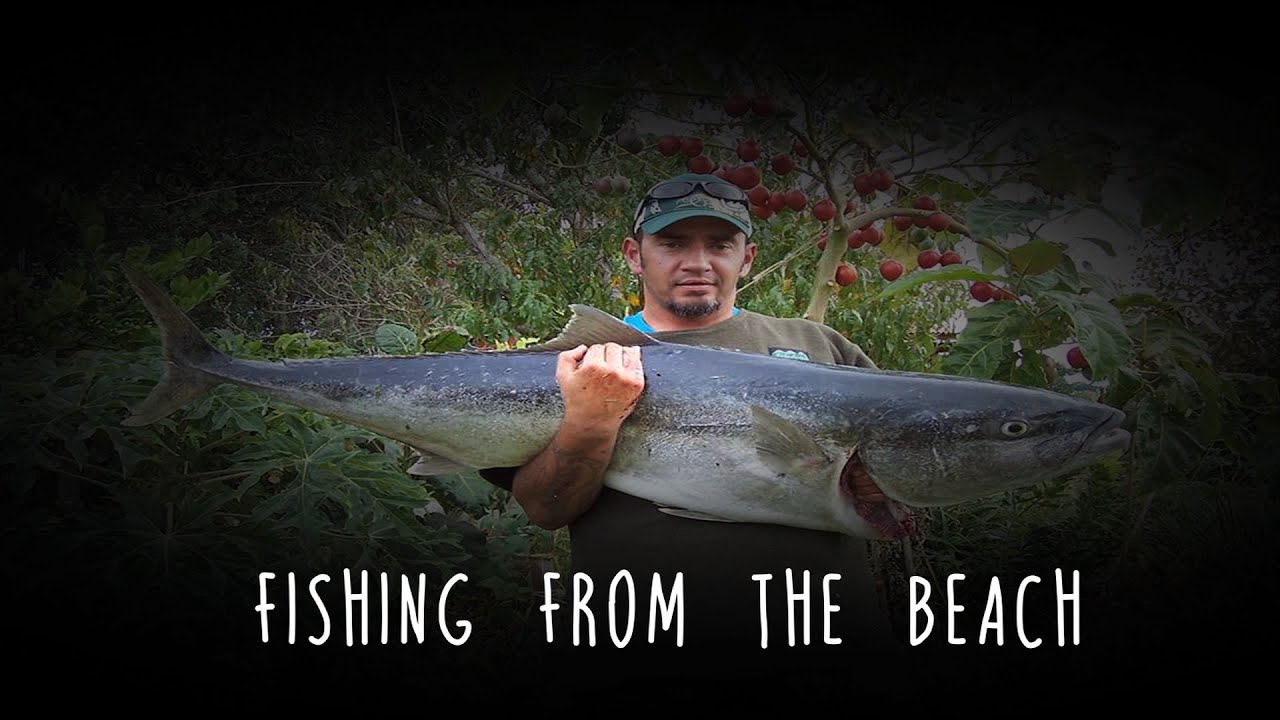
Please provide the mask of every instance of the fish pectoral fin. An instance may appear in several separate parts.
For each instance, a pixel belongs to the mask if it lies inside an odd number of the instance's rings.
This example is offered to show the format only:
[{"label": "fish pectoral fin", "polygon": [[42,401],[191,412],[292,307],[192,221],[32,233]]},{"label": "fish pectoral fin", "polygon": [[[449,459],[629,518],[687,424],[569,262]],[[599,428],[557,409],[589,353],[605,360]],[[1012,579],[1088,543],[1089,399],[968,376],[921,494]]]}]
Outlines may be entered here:
[{"label": "fish pectoral fin", "polygon": [[690,519],[719,522],[734,523],[738,521],[725,518],[697,511],[680,508],[676,508],[659,506],[658,509],[662,512],[674,516]]},{"label": "fish pectoral fin", "polygon": [[756,439],[757,455],[764,464],[778,474],[790,474],[829,464],[831,460],[807,432],[792,422],[762,407],[753,405],[752,410]]},{"label": "fish pectoral fin", "polygon": [[421,453],[415,464],[408,469],[408,474],[418,476],[446,475],[466,472],[471,469],[442,457],[419,451]]},{"label": "fish pectoral fin", "polygon": [[611,342],[624,346],[638,346],[653,345],[658,342],[652,337],[605,312],[590,306],[575,304],[570,306],[574,314],[558,336],[548,341],[527,347],[526,351],[540,351],[549,350],[560,351],[569,350],[582,345],[604,344]]}]

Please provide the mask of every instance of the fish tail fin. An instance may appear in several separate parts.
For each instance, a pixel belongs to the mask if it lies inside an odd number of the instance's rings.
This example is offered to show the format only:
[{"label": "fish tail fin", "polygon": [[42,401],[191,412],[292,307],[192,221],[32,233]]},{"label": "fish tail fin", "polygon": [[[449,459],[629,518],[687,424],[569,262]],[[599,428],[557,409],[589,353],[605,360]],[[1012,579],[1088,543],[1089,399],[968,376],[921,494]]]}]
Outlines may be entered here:
[{"label": "fish tail fin", "polygon": [[146,399],[122,422],[126,426],[143,426],[164,418],[222,382],[193,366],[193,361],[223,355],[203,337],[197,327],[160,287],[135,268],[126,265],[123,272],[160,328],[164,366],[161,378]]}]

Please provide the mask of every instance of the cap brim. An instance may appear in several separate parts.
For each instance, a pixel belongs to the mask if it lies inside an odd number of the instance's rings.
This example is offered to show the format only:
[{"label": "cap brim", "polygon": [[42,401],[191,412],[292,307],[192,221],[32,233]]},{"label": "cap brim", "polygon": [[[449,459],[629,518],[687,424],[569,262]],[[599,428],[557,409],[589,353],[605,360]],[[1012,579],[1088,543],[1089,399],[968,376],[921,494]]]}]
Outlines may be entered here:
[{"label": "cap brim", "polygon": [[689,209],[672,211],[656,216],[641,224],[640,228],[647,234],[657,233],[675,222],[692,217],[711,217],[728,221],[741,231],[749,238],[752,233],[751,227],[738,218],[728,214],[712,211],[702,208]]}]

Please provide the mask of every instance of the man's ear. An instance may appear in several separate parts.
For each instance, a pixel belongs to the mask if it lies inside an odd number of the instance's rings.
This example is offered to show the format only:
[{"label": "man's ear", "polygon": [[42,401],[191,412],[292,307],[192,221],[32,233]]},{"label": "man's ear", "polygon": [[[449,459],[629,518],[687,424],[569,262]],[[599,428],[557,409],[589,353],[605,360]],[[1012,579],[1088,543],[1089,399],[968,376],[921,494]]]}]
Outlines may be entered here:
[{"label": "man's ear", "polygon": [[642,275],[642,260],[640,254],[640,242],[632,236],[629,236],[623,240],[622,251],[628,265],[633,273],[637,275]]},{"label": "man's ear", "polygon": [[757,245],[753,243],[746,244],[744,259],[740,274],[744,276],[748,274],[750,271],[756,255],[757,249]]}]

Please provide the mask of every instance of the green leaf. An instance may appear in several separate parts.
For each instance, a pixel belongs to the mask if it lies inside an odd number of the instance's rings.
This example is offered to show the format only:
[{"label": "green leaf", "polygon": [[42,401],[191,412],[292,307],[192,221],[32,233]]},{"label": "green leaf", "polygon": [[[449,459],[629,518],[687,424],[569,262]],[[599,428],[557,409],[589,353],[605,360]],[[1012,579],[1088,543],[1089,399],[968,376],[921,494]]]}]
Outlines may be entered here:
[{"label": "green leaf", "polygon": [[102,428],[110,439],[116,449],[119,458],[123,476],[127,478],[131,476],[139,463],[147,457],[147,453],[138,448],[126,438],[119,428],[107,426]]},{"label": "green leaf", "polygon": [[1036,387],[1047,387],[1049,383],[1044,356],[1038,352],[1023,352],[1018,362],[1011,371],[1009,379],[1012,383]]},{"label": "green leaf", "polygon": [[375,333],[375,343],[380,350],[389,355],[411,355],[419,353],[421,348],[417,335],[407,327],[398,324],[388,323],[378,327]]},{"label": "green leaf", "polygon": [[1199,363],[1190,363],[1185,369],[1197,384],[1201,401],[1200,412],[1200,439],[1206,444],[1212,444],[1219,436],[1222,429],[1224,411],[1220,379],[1210,366]]},{"label": "green leaf", "polygon": [[1037,294],[1050,290],[1059,290],[1075,294],[1084,293],[1084,287],[1081,277],[1069,255],[1063,254],[1057,265],[1051,270],[1043,274],[1024,277],[1021,284],[1021,290]]},{"label": "green leaf", "polygon": [[1056,244],[1037,238],[1010,250],[1009,259],[1010,268],[1017,273],[1032,275],[1041,275],[1055,268],[1064,257],[1064,253]]},{"label": "green leaf", "polygon": [[1143,383],[1141,376],[1137,370],[1127,366],[1119,368],[1107,390],[1107,402],[1114,407],[1122,408],[1141,390]]},{"label": "green leaf", "polygon": [[1080,288],[1083,291],[1092,291],[1108,301],[1112,301],[1123,292],[1116,281],[1109,277],[1090,271],[1081,271],[1078,278],[1082,284]]},{"label": "green leaf", "polygon": [[1209,350],[1204,341],[1189,332],[1182,324],[1164,316],[1157,316],[1144,319],[1136,323],[1133,332],[1141,344],[1143,357],[1150,359],[1161,359],[1172,364],[1196,362],[1208,365],[1212,364]]},{"label": "green leaf", "polygon": [[1005,258],[997,252],[984,245],[979,244],[977,247],[983,270],[986,272],[990,272],[1005,266],[1006,262]]},{"label": "green leaf", "polygon": [[264,398],[237,388],[224,387],[217,390],[223,391],[212,397],[212,421],[215,428],[234,426],[237,430],[261,433],[267,433],[263,413],[268,406]]},{"label": "green leaf", "polygon": [[173,298],[176,304],[185,311],[189,311],[215,294],[226,285],[230,277],[229,273],[222,273],[210,272],[203,276],[193,279],[188,278],[184,275],[178,275],[171,279],[170,285]]},{"label": "green leaf", "polygon": [[[1140,223],[1129,217],[1101,203],[1084,201],[1078,205],[1081,210],[1093,210],[1101,213],[1108,217],[1133,238],[1141,237],[1142,233],[1142,227]],[[1106,242],[1094,237],[1081,238],[1100,243]]]},{"label": "green leaf", "polygon": [[971,203],[977,196],[975,191],[967,185],[944,176],[930,173],[925,173],[915,180],[912,186],[913,191],[919,195],[937,195],[944,205]]},{"label": "green leaf", "polygon": [[37,320],[43,322],[50,321],[76,310],[87,298],[87,294],[80,283],[67,278],[63,278],[54,283],[47,295],[44,303],[34,315]]},{"label": "green leaf", "polygon": [[1047,205],[1027,202],[1017,202],[998,199],[988,195],[971,202],[966,209],[966,223],[973,236],[999,239],[1016,232],[1023,232],[1030,223],[1047,220],[1049,216],[1049,209]]},{"label": "green leaf", "polygon": [[1096,152],[1086,155],[1080,152],[1080,148],[1065,148],[1046,152],[1035,165],[1034,171],[1038,176],[1037,185],[1050,193],[1067,193],[1094,201],[1099,200],[1105,173],[1097,163],[1101,158]]},{"label": "green leaf", "polygon": [[603,117],[615,100],[616,93],[589,87],[578,86],[576,93],[578,102],[577,117],[579,122],[588,136],[594,137],[600,133]]},{"label": "green leaf", "polygon": [[465,347],[469,339],[468,336],[455,330],[448,330],[439,333],[425,340],[422,346],[424,351],[434,353],[453,352]]},{"label": "green leaf", "polygon": [[1140,476],[1146,489],[1150,490],[1182,479],[1195,466],[1195,461],[1203,449],[1184,416],[1174,412],[1169,412],[1158,396],[1150,395],[1140,403],[1135,414],[1134,445],[1135,456],[1141,464]]},{"label": "green leaf", "polygon": [[427,481],[429,485],[447,493],[459,507],[473,513],[482,513],[489,504],[495,490],[495,486],[474,472],[455,474],[434,476]]},{"label": "green leaf", "polygon": [[189,259],[206,258],[213,248],[213,239],[210,233],[207,232],[188,242],[184,248],[183,253]]},{"label": "green leaf", "polygon": [[1194,379],[1182,366],[1174,366],[1165,372],[1165,381],[1160,388],[1160,394],[1167,406],[1184,415],[1190,414],[1194,408],[1198,390]]},{"label": "green leaf", "polygon": [[1257,394],[1267,402],[1273,405],[1280,404],[1280,385],[1275,378],[1251,373],[1237,372],[1226,372],[1220,374],[1220,379],[1227,384],[1224,388],[1230,387],[1236,395],[1241,393],[1237,388],[1247,390]]},{"label": "green leaf", "polygon": [[989,379],[993,377],[1001,363],[1010,357],[1014,340],[1021,331],[1026,321],[1025,311],[1017,303],[999,302],[975,308],[969,312],[966,324],[950,351],[941,360],[941,371],[950,374]]},{"label": "green leaf", "polygon": [[860,103],[850,103],[843,106],[839,111],[838,120],[842,131],[859,143],[867,146],[874,151],[892,146],[895,142],[892,136],[885,131],[880,121],[873,116],[867,108]]},{"label": "green leaf", "polygon": [[1072,319],[1061,309],[1055,307],[1028,321],[1019,339],[1023,348],[1030,350],[1045,350],[1059,346],[1070,338],[1074,329]]},{"label": "green leaf", "polygon": [[962,264],[957,264],[944,267],[934,270],[912,272],[885,286],[877,296],[877,300],[883,300],[929,282],[947,282],[957,280],[988,281],[999,281],[1008,279],[1002,276],[984,273]]},{"label": "green leaf", "polygon": [[1056,303],[1071,316],[1079,343],[1095,378],[1106,378],[1132,359],[1133,352],[1132,343],[1123,319],[1118,310],[1108,302],[1098,301],[1085,296],[1057,291],[1047,291],[1041,296]]}]

